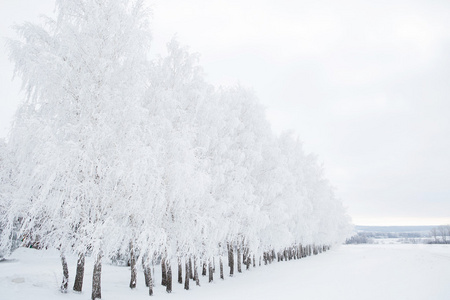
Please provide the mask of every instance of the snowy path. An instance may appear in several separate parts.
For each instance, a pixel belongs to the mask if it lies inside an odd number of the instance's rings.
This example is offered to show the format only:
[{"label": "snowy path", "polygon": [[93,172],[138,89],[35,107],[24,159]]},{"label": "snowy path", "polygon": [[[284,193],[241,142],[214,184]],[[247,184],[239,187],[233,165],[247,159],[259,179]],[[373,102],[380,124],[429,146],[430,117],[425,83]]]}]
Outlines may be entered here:
[{"label": "snowy path", "polygon": [[[360,245],[356,246],[344,246],[321,255],[290,262],[276,263],[239,274],[232,278],[226,276],[225,281],[215,278],[215,283],[209,284],[202,278],[202,287],[198,288],[191,283],[192,290],[188,291],[182,290],[182,286],[174,281],[174,292],[167,295],[161,286],[156,286],[154,299],[169,299],[173,300],[186,299],[228,299],[343,299],[347,300],[358,299],[418,299],[450,299],[450,245]],[[85,292],[81,295],[73,293],[61,294],[57,291],[61,277],[59,261],[56,251],[44,254],[31,250],[22,249],[13,255],[16,261],[0,263],[0,300],[29,299],[37,300],[59,299],[89,299],[91,270],[86,271]],[[128,268],[105,265],[103,279],[103,300],[148,299],[147,292],[143,285],[141,272],[137,289],[133,291],[128,289],[129,272]],[[70,272],[74,274],[74,258],[69,260]],[[86,267],[91,268],[91,261]]]}]

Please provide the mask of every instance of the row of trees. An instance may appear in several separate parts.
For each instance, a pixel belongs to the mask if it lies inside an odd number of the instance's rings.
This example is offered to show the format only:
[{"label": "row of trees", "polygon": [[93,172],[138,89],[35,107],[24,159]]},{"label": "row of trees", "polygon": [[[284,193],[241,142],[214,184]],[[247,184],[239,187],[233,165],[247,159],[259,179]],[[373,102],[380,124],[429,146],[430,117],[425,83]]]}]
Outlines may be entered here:
[{"label": "row of trees", "polygon": [[[17,233],[25,244],[60,248],[63,267],[67,271],[65,253],[77,253],[79,257],[76,282],[81,291],[85,255],[95,257],[92,299],[101,298],[100,280],[102,259],[120,256],[129,258],[132,271],[130,287],[134,288],[137,265],[141,263],[147,277],[151,263],[161,260],[163,272],[171,273],[171,260],[197,265],[211,266],[213,257],[243,258],[248,266],[261,259],[270,260],[278,253],[297,257],[309,250],[318,252],[344,240],[351,228],[341,202],[337,200],[315,157],[304,153],[301,143],[288,132],[279,136],[272,134],[263,109],[252,93],[240,86],[218,89],[205,82],[197,57],[173,41],[169,43],[167,56],[150,61],[147,56],[150,42],[148,13],[142,0],[58,0],[56,4],[58,19],[46,19],[44,25],[25,24],[17,28],[21,41],[9,41],[11,58],[16,64],[16,75],[21,76],[27,96],[17,113],[8,141],[0,144],[0,178],[1,248],[4,254],[10,250],[13,238]],[[67,290],[67,276],[65,271],[62,289]]]},{"label": "row of trees", "polygon": [[442,225],[431,229],[430,234],[430,236],[434,239],[430,242],[432,243],[441,244],[445,244],[450,243],[450,225]]}]

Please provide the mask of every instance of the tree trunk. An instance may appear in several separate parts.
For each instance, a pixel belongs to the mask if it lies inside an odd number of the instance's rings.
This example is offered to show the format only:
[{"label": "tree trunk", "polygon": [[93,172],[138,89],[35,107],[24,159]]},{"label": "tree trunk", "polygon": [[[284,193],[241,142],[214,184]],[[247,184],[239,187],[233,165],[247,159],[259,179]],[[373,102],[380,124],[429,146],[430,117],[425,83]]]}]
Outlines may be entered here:
[{"label": "tree trunk", "polygon": [[132,289],[136,288],[137,274],[136,258],[135,251],[133,244],[134,243],[130,243],[130,259],[131,275],[129,287]]},{"label": "tree trunk", "polygon": [[245,263],[244,263],[246,266],[246,270],[249,270],[251,263],[251,256],[249,254],[249,248],[245,247],[247,248],[244,248],[244,258],[243,258]]},{"label": "tree trunk", "polygon": [[153,280],[151,276],[151,272],[150,272],[149,287],[149,296],[153,296]]},{"label": "tree trunk", "polygon": [[74,283],[73,290],[77,292],[81,292],[82,290],[84,276],[85,258],[85,254],[82,252],[80,252],[78,256],[75,281]]},{"label": "tree trunk", "polygon": [[255,269],[256,266],[256,262],[255,253],[253,256],[253,266]]},{"label": "tree trunk", "polygon": [[198,273],[197,262],[197,258],[198,257],[194,256],[194,279],[196,283],[197,286],[200,286],[199,278]]},{"label": "tree trunk", "polygon": [[214,272],[213,267],[211,261],[209,261],[208,265],[209,281],[210,282],[214,281],[213,280],[213,274]]},{"label": "tree trunk", "polygon": [[237,247],[237,269],[240,274],[242,272],[241,265],[241,252],[240,247]]},{"label": "tree trunk", "polygon": [[147,287],[149,287],[149,272],[151,277],[151,270],[149,266],[148,267],[148,262],[146,260],[147,256],[146,255],[142,257],[142,262],[141,260],[142,268],[144,273],[145,285]]},{"label": "tree trunk", "polygon": [[149,295],[152,296],[153,294],[153,285],[152,274],[151,269],[149,263],[147,259],[148,258],[146,254],[142,259],[142,266],[144,274],[146,288],[147,286],[149,289]]},{"label": "tree trunk", "polygon": [[178,283],[181,284],[183,283],[182,272],[182,264],[180,256],[178,259]]},{"label": "tree trunk", "polygon": [[145,282],[145,286],[148,287],[149,287],[150,283],[150,280],[151,272],[150,268],[144,265],[143,264],[143,269]]},{"label": "tree trunk", "polygon": [[192,259],[190,255],[189,260],[189,277],[190,279],[194,279],[193,272],[193,270]]},{"label": "tree trunk", "polygon": [[61,288],[60,288],[62,293],[67,293],[69,276],[68,266],[67,263],[66,258],[63,252],[61,250],[61,254],[60,254],[63,271],[63,278],[61,286]]},{"label": "tree trunk", "polygon": [[185,290],[189,290],[189,276],[191,273],[191,272],[189,264],[190,260],[189,258],[189,263],[186,257],[185,262],[185,281],[184,288]]},{"label": "tree trunk", "polygon": [[223,264],[222,260],[222,256],[220,256],[219,260],[220,276],[221,279],[224,279]]},{"label": "tree trunk", "polygon": [[92,287],[92,295],[91,299],[93,300],[97,299],[101,299],[101,280],[102,260],[102,254],[103,253],[99,252],[95,261],[94,266],[93,274]]},{"label": "tree trunk", "polygon": [[230,275],[228,276],[232,277],[234,274],[234,259],[233,246],[230,244],[228,244],[228,262],[230,269]]},{"label": "tree trunk", "polygon": [[171,293],[172,291],[172,274],[170,260],[166,260],[167,266],[166,265],[167,273],[167,280],[166,291],[167,293]]},{"label": "tree trunk", "polygon": [[162,276],[161,285],[166,286],[167,284],[167,277],[166,266],[166,262],[165,258],[162,258],[161,261],[161,268]]},{"label": "tree trunk", "polygon": [[203,261],[202,268],[202,276],[206,276],[207,274],[207,265],[205,261]]}]

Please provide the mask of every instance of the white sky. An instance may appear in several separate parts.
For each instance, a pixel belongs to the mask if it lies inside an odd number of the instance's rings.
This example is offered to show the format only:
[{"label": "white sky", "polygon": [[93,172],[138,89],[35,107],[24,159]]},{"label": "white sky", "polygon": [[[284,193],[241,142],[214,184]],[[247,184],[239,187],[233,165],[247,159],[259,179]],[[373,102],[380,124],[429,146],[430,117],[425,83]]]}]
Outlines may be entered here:
[{"label": "white sky", "polygon": [[[307,151],[316,153],[324,164],[327,176],[336,188],[336,193],[343,201],[355,223],[361,225],[436,225],[450,222],[450,1],[404,0],[356,1],[230,0],[153,0],[153,53],[162,53],[166,44],[175,33],[182,44],[189,45],[191,50],[201,54],[201,62],[211,83],[228,85],[238,83],[253,89],[267,109],[268,116],[276,133],[290,128],[298,133]],[[53,14],[53,0],[0,0],[0,36],[15,37],[10,27],[14,23],[38,20],[38,14]],[[8,62],[4,43],[0,43],[0,137],[6,137],[14,112],[22,98],[19,92],[20,80],[11,81],[13,66]]]}]

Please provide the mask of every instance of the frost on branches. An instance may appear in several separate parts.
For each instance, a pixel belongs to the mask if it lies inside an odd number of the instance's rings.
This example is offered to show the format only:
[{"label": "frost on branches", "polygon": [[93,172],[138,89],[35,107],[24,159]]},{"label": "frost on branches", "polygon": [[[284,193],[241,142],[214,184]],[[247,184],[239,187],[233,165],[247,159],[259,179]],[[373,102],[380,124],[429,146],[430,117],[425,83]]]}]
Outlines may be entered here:
[{"label": "frost on branches", "polygon": [[232,276],[236,265],[238,271],[272,261],[292,259],[319,252],[345,240],[350,228],[348,217],[313,156],[304,153],[300,142],[287,133],[277,136],[272,133],[263,109],[253,94],[240,86],[216,89],[206,82],[197,58],[173,40],[168,45],[168,56],[150,61],[146,55],[150,47],[149,14],[142,1],[112,0],[58,0],[56,4],[58,19],[45,19],[43,25],[26,24],[16,27],[21,40],[9,42],[12,60],[27,96],[17,113],[8,142],[0,142],[0,205],[1,253],[6,256],[19,240],[23,246],[60,249],[64,272],[61,290],[67,291],[68,274],[65,255],[72,252],[79,256],[74,289],[81,292],[84,272],[84,256],[95,257],[92,292],[92,299],[101,298],[101,262],[126,258],[131,264],[130,288],[136,287],[137,268],[143,268],[151,296],[154,282],[149,268],[161,260],[163,283],[171,292],[172,261],[177,261],[181,272],[183,263],[188,273],[184,279],[199,281],[198,272],[208,273],[211,282],[217,260],[223,277],[223,262],[227,262]]}]

